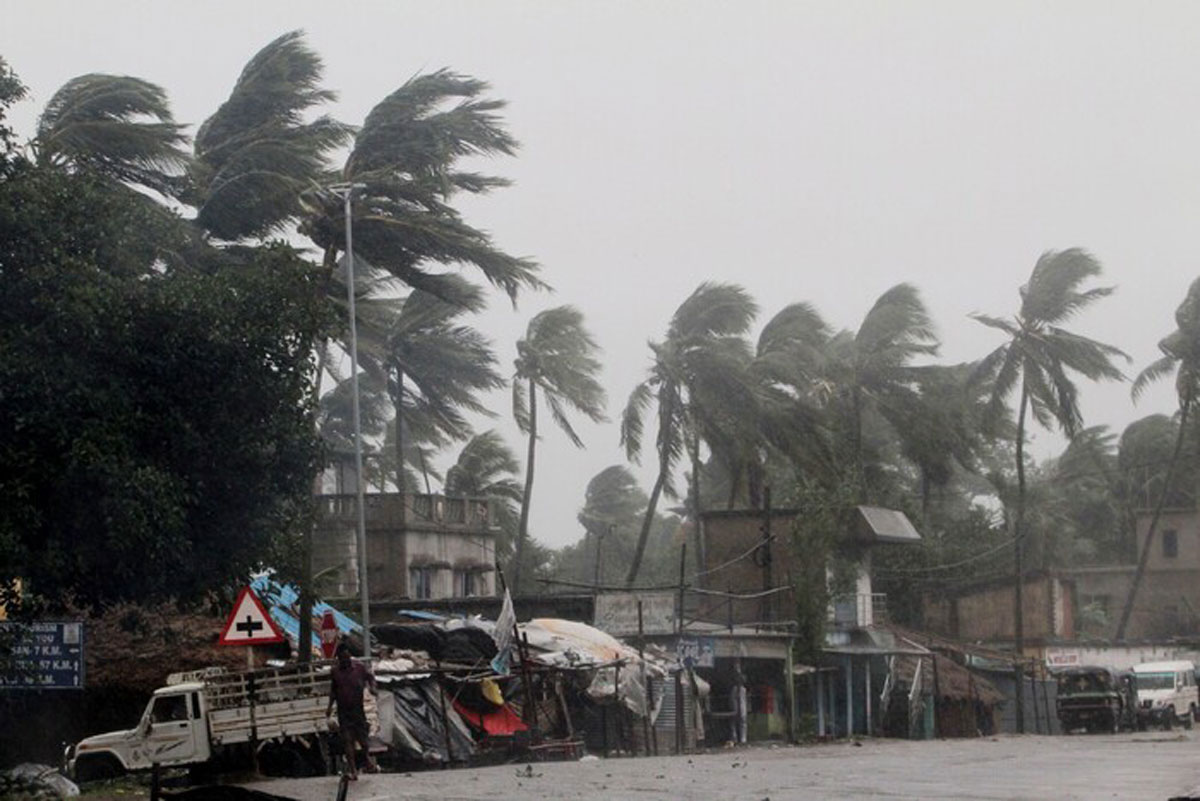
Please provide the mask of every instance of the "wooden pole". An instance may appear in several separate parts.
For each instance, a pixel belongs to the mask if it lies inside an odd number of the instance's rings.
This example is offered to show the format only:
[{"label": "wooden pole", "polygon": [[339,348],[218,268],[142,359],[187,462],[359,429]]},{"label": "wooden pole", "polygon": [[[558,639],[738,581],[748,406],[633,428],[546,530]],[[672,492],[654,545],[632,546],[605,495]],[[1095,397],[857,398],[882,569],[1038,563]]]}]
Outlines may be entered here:
[{"label": "wooden pole", "polygon": [[645,700],[645,707],[642,719],[643,726],[644,750],[646,755],[650,755],[650,728],[649,721],[653,703],[648,680],[644,652],[645,637],[643,615],[643,602],[640,598],[637,602],[638,622],[638,649],[640,664],[640,672]]},{"label": "wooden pole", "polygon": [[[440,701],[440,711],[441,721],[443,726],[444,740],[446,751],[446,757],[442,764],[443,770],[448,766],[453,757],[452,753],[449,723],[445,697],[440,681],[435,681]],[[440,660],[435,660],[435,667],[440,671],[441,667]]]}]

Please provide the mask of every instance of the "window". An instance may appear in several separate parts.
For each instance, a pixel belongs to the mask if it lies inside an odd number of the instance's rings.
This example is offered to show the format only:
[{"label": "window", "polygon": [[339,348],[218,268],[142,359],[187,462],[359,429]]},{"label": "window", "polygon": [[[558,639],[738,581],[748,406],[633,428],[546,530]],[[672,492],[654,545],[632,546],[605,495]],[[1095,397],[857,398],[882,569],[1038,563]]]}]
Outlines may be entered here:
[{"label": "window", "polygon": [[1178,538],[1176,530],[1164,530],[1162,537],[1162,554],[1164,558],[1173,559],[1178,557]]},{"label": "window", "polygon": [[187,720],[187,705],[186,696],[181,695],[159,697],[155,700],[152,713],[152,719],[154,723],[162,723]]},{"label": "window", "polygon": [[411,567],[409,573],[409,596],[415,599],[428,599],[432,598],[432,568],[426,567]]},{"label": "window", "polygon": [[476,571],[465,569],[463,570],[454,570],[454,588],[456,597],[472,597],[479,594],[479,575]]}]

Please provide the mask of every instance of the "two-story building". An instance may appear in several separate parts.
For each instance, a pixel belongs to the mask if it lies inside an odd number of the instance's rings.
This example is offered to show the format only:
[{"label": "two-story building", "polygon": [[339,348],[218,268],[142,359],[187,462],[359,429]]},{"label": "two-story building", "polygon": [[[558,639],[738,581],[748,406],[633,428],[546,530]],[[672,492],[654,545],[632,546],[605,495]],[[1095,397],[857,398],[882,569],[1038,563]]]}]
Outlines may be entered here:
[{"label": "two-story building", "polygon": [[[816,717],[818,735],[873,733],[879,720],[877,699],[888,681],[889,656],[928,656],[924,648],[899,639],[881,625],[886,622],[886,597],[872,591],[871,556],[874,547],[885,545],[911,545],[920,542],[920,535],[902,512],[863,505],[856,509],[851,528],[843,545],[857,556],[846,568],[851,575],[836,577],[828,564],[824,573],[831,592],[827,613],[826,636],[820,664],[802,669],[800,695],[804,707]],[[702,515],[702,546],[704,566],[696,578],[701,594],[692,615],[710,625],[724,624],[731,633],[737,630],[788,633],[797,611],[793,567],[812,555],[797,552],[795,529],[805,526],[803,510],[796,509],[708,511]],[[773,734],[779,726],[773,715],[782,715],[778,701],[793,696],[798,675],[792,666],[780,671],[781,662],[747,657],[745,648],[740,659],[732,651],[723,666],[719,655],[712,675],[714,706],[729,692],[730,675],[742,674],[751,688],[751,706],[764,716],[759,729]]]},{"label": "two-story building", "polygon": [[[368,569],[368,585],[372,602],[405,599],[465,598],[496,595],[495,542],[497,528],[489,500],[416,493],[368,493],[364,495]],[[358,596],[358,557],[356,537],[357,515],[355,494],[329,494],[318,496],[318,522],[314,545],[314,571],[324,596],[348,598]]]}]

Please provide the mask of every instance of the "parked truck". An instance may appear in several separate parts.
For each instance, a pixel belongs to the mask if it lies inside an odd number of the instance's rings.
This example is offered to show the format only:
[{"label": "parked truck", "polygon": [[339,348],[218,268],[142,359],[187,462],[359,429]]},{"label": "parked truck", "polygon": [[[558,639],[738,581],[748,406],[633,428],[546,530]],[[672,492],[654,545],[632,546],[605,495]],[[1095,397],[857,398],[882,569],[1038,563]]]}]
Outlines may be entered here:
[{"label": "parked truck", "polygon": [[168,676],[167,685],[155,691],[136,728],[91,736],[68,748],[65,757],[67,772],[81,782],[159,766],[210,766],[218,770],[258,763],[264,772],[288,775],[323,775],[329,764],[330,723],[325,714],[329,690],[329,662],[230,672],[218,667]]}]

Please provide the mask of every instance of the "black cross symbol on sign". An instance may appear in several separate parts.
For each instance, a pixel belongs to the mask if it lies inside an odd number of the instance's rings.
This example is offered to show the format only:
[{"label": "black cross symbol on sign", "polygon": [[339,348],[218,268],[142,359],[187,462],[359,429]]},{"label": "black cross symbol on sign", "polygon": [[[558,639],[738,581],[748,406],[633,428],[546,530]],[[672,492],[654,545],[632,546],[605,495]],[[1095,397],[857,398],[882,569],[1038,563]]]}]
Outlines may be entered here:
[{"label": "black cross symbol on sign", "polygon": [[255,632],[264,628],[264,623],[255,620],[248,614],[244,622],[238,623],[234,626],[237,631],[246,633],[248,638],[252,638]]}]

